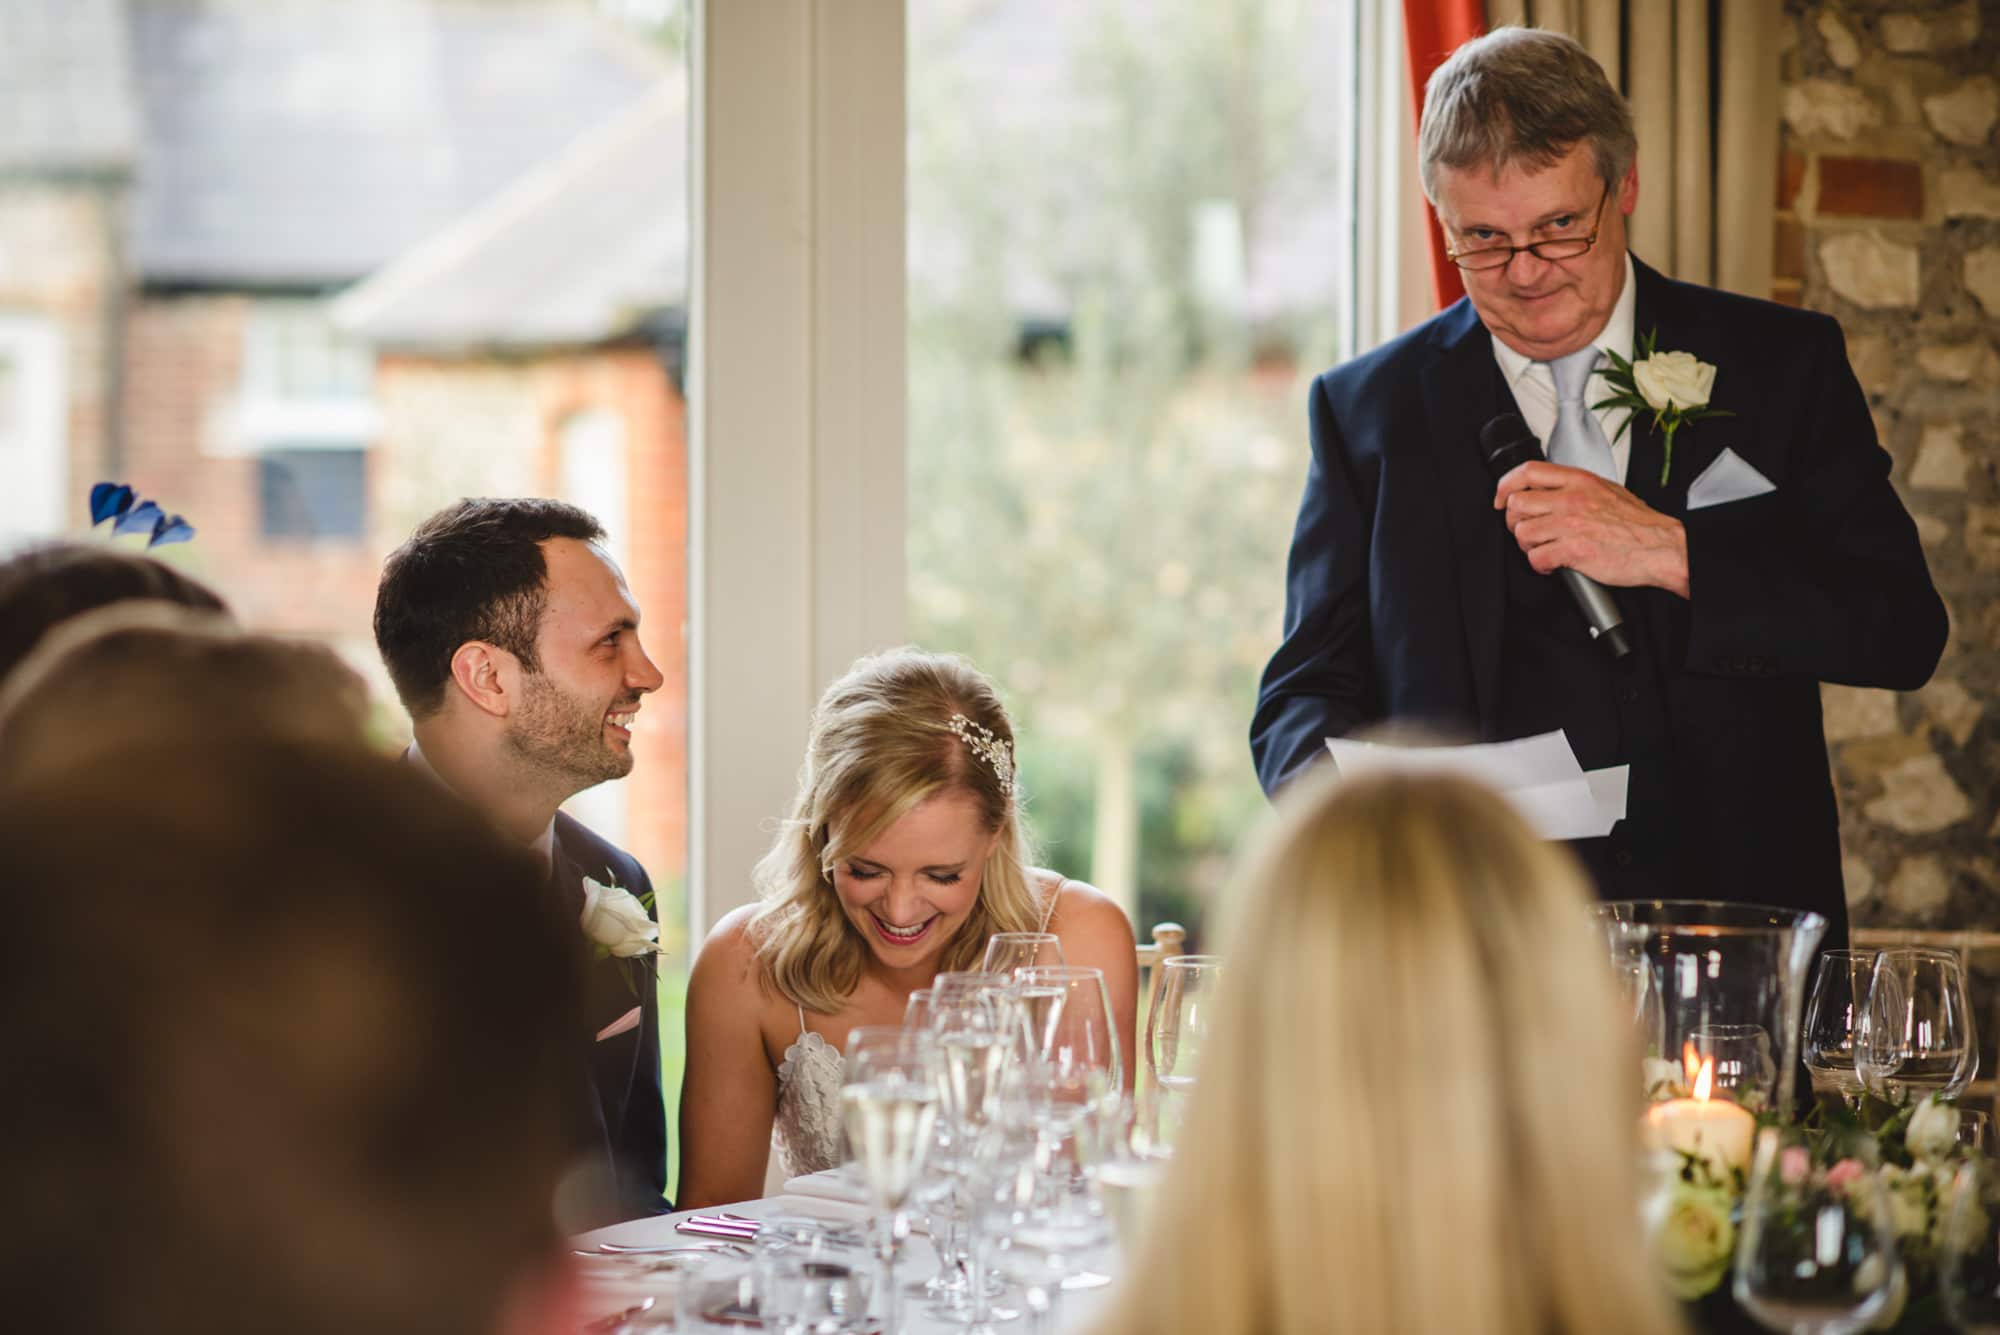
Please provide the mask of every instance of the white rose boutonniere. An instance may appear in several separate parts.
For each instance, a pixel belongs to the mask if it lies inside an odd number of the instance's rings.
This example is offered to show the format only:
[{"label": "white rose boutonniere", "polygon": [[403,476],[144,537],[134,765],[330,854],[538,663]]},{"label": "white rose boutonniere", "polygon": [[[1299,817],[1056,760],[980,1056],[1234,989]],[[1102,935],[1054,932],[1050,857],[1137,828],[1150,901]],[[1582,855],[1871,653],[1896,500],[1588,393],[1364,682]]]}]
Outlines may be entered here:
[{"label": "white rose boutonniere", "polygon": [[583,882],[585,900],[580,917],[581,929],[600,954],[621,959],[655,955],[662,949],[657,942],[659,929],[647,904],[615,884],[602,884],[587,876]]},{"label": "white rose boutonniere", "polygon": [[[1650,411],[1653,427],[1664,431],[1664,455],[1659,484],[1665,485],[1669,477],[1674,434],[1684,424],[1704,418],[1732,416],[1731,412],[1708,407],[1718,368],[1682,351],[1658,352],[1656,328],[1639,341],[1640,358],[1630,362],[1607,348],[1605,354],[1613,365],[1596,371],[1614,391],[1611,396],[1592,405],[1594,411],[1616,406],[1627,408],[1633,416]],[[1620,436],[1630,426],[1631,416],[1619,428]]]}]

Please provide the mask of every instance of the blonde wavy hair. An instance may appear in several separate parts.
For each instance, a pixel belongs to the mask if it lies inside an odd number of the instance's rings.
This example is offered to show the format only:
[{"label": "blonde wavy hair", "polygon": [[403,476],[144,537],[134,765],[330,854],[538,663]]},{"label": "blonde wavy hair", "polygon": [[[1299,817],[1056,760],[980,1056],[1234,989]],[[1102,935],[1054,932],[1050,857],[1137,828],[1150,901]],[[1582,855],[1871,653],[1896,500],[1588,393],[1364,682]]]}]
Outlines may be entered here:
[{"label": "blonde wavy hair", "polygon": [[946,791],[966,792],[978,802],[987,832],[999,836],[983,869],[973,912],[944,948],[940,970],[975,968],[991,933],[1035,930],[1041,919],[1041,895],[1031,876],[1032,850],[1017,798],[992,762],[976,753],[951,727],[954,714],[987,731],[1013,756],[1012,726],[992,682],[962,658],[906,647],[861,659],[825,692],[815,711],[793,810],[753,874],[762,902],[748,929],[769,984],[797,1005],[822,1014],[838,1012],[861,978],[869,947],[841,908],[832,880],[834,866],[863,849],[903,815]]},{"label": "blonde wavy hair", "polygon": [[1296,783],[1231,894],[1220,947],[1229,960],[1201,1078],[1125,1287],[1111,1302],[1098,1335],[1152,1335],[1166,1331],[1359,1335],[1664,1335],[1684,1329],[1655,1276],[1641,1235],[1638,1056],[1618,1015],[1603,946],[1590,925],[1588,887],[1569,854],[1537,839],[1499,797],[1467,781],[1439,776],[1377,778],[1342,784],[1329,774]]}]

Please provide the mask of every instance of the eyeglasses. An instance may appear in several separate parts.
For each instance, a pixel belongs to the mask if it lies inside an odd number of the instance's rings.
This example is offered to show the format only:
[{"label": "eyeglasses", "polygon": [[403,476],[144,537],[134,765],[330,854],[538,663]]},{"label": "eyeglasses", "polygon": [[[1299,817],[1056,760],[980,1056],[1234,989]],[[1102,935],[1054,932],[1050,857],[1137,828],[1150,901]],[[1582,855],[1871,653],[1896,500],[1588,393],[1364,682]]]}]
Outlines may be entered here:
[{"label": "eyeglasses", "polygon": [[1579,257],[1591,249],[1599,235],[1601,220],[1611,187],[1607,183],[1594,216],[1592,230],[1586,235],[1549,238],[1519,246],[1506,245],[1486,247],[1465,251],[1447,249],[1447,259],[1462,269],[1472,271],[1504,269],[1518,253],[1529,252],[1545,262]]}]

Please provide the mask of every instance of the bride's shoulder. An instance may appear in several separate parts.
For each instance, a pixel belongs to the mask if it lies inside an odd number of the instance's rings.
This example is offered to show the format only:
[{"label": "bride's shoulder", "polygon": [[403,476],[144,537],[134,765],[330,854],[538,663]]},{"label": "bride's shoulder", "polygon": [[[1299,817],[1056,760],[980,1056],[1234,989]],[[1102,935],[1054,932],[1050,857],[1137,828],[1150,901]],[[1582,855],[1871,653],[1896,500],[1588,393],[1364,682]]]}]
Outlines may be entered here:
[{"label": "bride's shoulder", "polygon": [[1123,909],[1110,897],[1086,882],[1066,877],[1054,871],[1037,868],[1033,873],[1044,896],[1054,895],[1047,918],[1050,930],[1060,934],[1066,929],[1077,929],[1122,932],[1129,936],[1132,930]]},{"label": "bride's shoulder", "polygon": [[694,963],[694,976],[690,986],[702,981],[717,987],[755,984],[762,966],[757,957],[757,939],[752,925],[759,906],[753,903],[736,908],[719,920],[706,938]]}]

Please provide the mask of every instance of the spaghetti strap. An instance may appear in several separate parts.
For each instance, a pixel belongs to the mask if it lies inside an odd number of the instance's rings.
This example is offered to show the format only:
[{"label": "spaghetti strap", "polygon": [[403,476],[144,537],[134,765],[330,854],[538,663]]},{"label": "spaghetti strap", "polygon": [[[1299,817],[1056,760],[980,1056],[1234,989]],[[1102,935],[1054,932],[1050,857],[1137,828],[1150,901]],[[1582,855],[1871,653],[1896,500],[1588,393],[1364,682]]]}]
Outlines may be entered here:
[{"label": "spaghetti strap", "polygon": [[798,1016],[799,1030],[802,1037],[808,1032],[804,1018],[802,1006],[795,1003],[795,1010]]},{"label": "spaghetti strap", "polygon": [[1038,930],[1042,932],[1047,932],[1054,913],[1057,902],[1063,889],[1068,884],[1068,878],[1062,877],[1055,888],[1050,894]]}]

